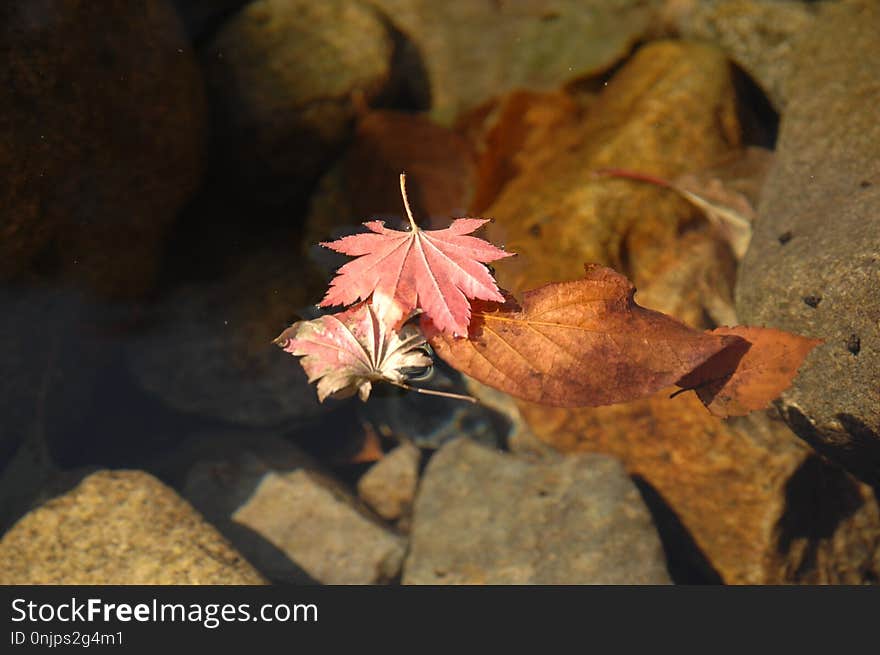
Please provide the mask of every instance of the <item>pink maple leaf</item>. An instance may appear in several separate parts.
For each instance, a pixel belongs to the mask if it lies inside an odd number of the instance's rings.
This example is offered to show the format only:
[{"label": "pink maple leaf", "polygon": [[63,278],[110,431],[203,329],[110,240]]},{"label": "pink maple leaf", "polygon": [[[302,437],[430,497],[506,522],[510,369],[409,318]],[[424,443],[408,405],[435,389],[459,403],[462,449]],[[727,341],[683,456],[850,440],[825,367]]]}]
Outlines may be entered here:
[{"label": "pink maple leaf", "polygon": [[374,381],[385,381],[407,388],[407,369],[429,367],[433,362],[424,350],[425,338],[413,325],[404,326],[399,332],[391,329],[378,318],[369,303],[360,303],[349,309],[332,315],[325,315],[313,320],[296,322],[275,339],[274,343],[293,355],[302,356],[301,363],[311,383],[317,381],[318,398],[321,402],[329,396],[342,398],[358,393],[361,399],[367,401]]},{"label": "pink maple leaf", "polygon": [[512,255],[479,238],[467,236],[490,220],[477,218],[462,218],[454,220],[448,228],[437,230],[422,230],[415,224],[405,189],[405,175],[401,175],[401,191],[412,230],[400,231],[386,228],[383,221],[372,221],[363,224],[372,232],[350,236],[320,245],[356,258],[340,268],[320,306],[348,305],[373,295],[373,305],[390,325],[399,325],[418,307],[429,317],[438,331],[458,336],[466,336],[471,314],[469,299],[505,302],[494,279],[485,264]]}]

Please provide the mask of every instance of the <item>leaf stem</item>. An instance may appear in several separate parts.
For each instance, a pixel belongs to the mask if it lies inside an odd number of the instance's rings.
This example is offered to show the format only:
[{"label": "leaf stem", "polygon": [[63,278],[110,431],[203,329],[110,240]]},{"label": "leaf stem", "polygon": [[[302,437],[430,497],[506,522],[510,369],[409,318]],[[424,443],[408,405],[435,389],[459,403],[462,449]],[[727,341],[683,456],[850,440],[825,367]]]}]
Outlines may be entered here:
[{"label": "leaf stem", "polygon": [[435,390],[416,387],[400,382],[395,382],[388,380],[390,382],[394,385],[407,390],[413,391],[427,395],[431,395],[455,399],[462,400],[476,404],[479,401],[475,398],[470,396],[448,392],[444,392]]},{"label": "leaf stem", "polygon": [[406,190],[406,183],[405,181],[406,177],[405,173],[400,173],[400,186],[406,212],[413,231],[417,231],[419,229],[414,220]]}]

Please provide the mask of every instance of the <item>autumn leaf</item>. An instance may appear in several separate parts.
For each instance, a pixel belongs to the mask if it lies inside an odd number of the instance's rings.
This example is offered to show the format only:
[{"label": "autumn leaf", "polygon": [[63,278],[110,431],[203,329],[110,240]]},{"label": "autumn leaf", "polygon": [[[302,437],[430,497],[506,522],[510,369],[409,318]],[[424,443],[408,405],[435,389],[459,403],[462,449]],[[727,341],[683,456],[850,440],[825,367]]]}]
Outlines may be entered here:
[{"label": "autumn leaf", "polygon": [[597,171],[597,174],[645,182],[666,188],[676,192],[700,210],[719,233],[729,244],[737,259],[743,258],[751,240],[755,211],[750,201],[741,193],[726,187],[720,179],[714,178],[705,179],[694,175],[685,175],[672,182],[652,175],[624,169],[609,168]]},{"label": "autumn leaf", "polygon": [[456,335],[466,335],[471,313],[469,298],[502,302],[504,299],[485,264],[511,255],[478,237],[467,236],[486,223],[489,219],[463,218],[454,220],[448,228],[437,230],[422,230],[415,224],[405,190],[405,175],[400,175],[401,189],[411,228],[408,232],[386,228],[383,221],[372,221],[364,224],[372,233],[354,235],[321,245],[344,254],[358,257],[340,268],[320,306],[348,305],[372,296],[372,305],[389,325],[395,326],[406,320],[415,309],[420,308],[441,332]]},{"label": "autumn leaf", "polygon": [[391,215],[399,212],[400,196],[398,177],[400,171],[407,170],[408,196],[416,213],[422,212],[431,220],[452,215],[467,207],[468,191],[475,167],[473,154],[467,141],[452,130],[434,123],[426,115],[394,110],[371,110],[358,121],[354,141],[345,154],[344,170],[352,216]]},{"label": "autumn leaf", "polygon": [[437,354],[453,367],[485,384],[525,400],[563,407],[607,405],[641,398],[670,385],[724,349],[742,340],[736,336],[709,334],[690,328],[669,316],[642,307],[634,302],[635,288],[625,277],[608,268],[587,264],[585,278],[576,281],[550,284],[525,293],[521,309],[510,299],[503,305],[485,303],[474,307],[468,339],[457,339],[435,331],[429,318],[423,318],[423,328]]},{"label": "autumn leaf", "polygon": [[363,423],[363,429],[362,442],[358,451],[354,454],[347,458],[346,464],[372,463],[381,460],[385,455],[381,445],[381,439],[373,426],[368,423]]},{"label": "autumn leaf", "polygon": [[365,402],[369,396],[373,382],[384,381],[400,386],[406,386],[407,369],[431,366],[433,361],[424,351],[425,339],[415,326],[407,325],[399,331],[392,330],[378,318],[370,304],[364,302],[340,313],[322,316],[313,320],[294,323],[275,339],[274,343],[293,355],[302,356],[301,363],[311,383],[317,381],[318,399],[322,402],[329,396],[343,398],[357,393]]},{"label": "autumn leaf", "polygon": [[745,415],[752,411],[764,409],[786,389],[790,386],[800,366],[806,357],[822,341],[770,328],[738,326],[717,328],[711,332],[717,335],[734,335],[744,339],[711,358],[679,381],[678,386],[695,391],[700,399],[712,414],[722,417]]}]

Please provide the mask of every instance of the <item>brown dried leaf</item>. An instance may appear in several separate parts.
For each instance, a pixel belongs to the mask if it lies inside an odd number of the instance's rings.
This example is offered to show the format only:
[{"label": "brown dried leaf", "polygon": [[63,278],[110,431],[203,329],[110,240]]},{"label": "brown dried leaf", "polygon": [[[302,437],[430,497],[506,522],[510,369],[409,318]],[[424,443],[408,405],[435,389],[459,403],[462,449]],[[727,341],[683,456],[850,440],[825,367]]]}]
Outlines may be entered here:
[{"label": "brown dried leaf", "polygon": [[716,328],[711,334],[739,336],[741,340],[711,358],[676,383],[686,389],[693,389],[712,414],[722,417],[745,415],[752,411],[764,409],[791,384],[805,358],[822,340],[805,337],[770,328],[738,326]]},{"label": "brown dried leaf", "polygon": [[446,219],[453,215],[462,216],[467,208],[474,169],[474,156],[469,144],[455,132],[432,122],[424,115],[388,110],[374,110],[363,117],[358,123],[354,142],[345,157],[344,169],[352,215],[359,217],[401,214],[398,173],[406,171],[410,198],[417,215]]},{"label": "brown dried leaf", "polygon": [[585,278],[576,281],[550,284],[525,293],[521,310],[512,300],[502,305],[474,305],[468,340],[438,334],[426,320],[423,327],[438,355],[453,367],[483,383],[522,399],[562,407],[607,405],[643,397],[673,383],[717,353],[740,340],[737,336],[716,335],[697,331],[668,316],[639,306],[632,300],[636,289],[625,277],[610,269],[595,265],[587,265]]},{"label": "brown dried leaf", "polygon": [[373,426],[367,422],[363,424],[364,429],[359,450],[353,455],[349,457],[345,463],[353,464],[370,463],[378,461],[384,457],[384,451],[382,449],[381,439]]}]

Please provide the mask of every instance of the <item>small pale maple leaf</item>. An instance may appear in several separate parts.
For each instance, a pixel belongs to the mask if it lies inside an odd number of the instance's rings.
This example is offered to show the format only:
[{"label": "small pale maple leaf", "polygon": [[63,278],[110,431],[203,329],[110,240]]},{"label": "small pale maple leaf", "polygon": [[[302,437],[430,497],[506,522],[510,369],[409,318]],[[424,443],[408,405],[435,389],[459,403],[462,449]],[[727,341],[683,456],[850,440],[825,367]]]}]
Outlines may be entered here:
[{"label": "small pale maple leaf", "polygon": [[407,369],[429,367],[433,362],[424,349],[426,339],[414,325],[406,325],[399,331],[390,329],[377,315],[370,303],[362,302],[347,310],[333,315],[325,315],[313,320],[296,322],[275,339],[274,343],[293,355],[302,356],[301,363],[311,383],[317,381],[318,399],[322,402],[329,396],[341,398],[357,394],[365,402],[371,391],[373,382],[384,381],[406,388]]},{"label": "small pale maple leaf", "polygon": [[363,223],[372,232],[353,235],[320,245],[356,258],[340,268],[320,306],[348,305],[372,296],[372,304],[389,324],[396,325],[407,319],[417,307],[430,318],[437,330],[457,336],[466,336],[471,313],[469,299],[505,302],[493,277],[484,264],[512,255],[477,237],[467,236],[490,220],[475,218],[455,219],[448,228],[437,230],[422,230],[415,224],[405,189],[405,175],[400,175],[401,191],[412,230],[402,231],[385,228],[383,220]]}]

